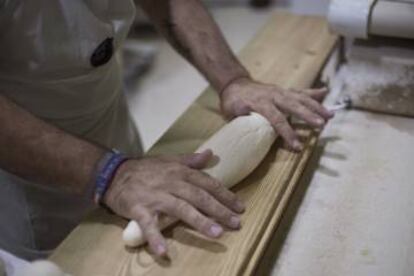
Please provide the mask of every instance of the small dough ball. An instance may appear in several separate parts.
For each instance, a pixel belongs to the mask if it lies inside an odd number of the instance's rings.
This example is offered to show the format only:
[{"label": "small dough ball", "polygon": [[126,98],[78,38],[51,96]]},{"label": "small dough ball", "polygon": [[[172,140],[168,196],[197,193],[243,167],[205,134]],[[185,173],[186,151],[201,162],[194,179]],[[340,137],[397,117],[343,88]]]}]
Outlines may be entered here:
[{"label": "small dough ball", "polygon": [[143,235],[142,231],[140,227],[136,221],[131,220],[128,224],[126,228],[124,229],[122,237],[125,244],[126,245],[130,247],[135,247],[143,243]]},{"label": "small dough ball", "polygon": [[63,272],[57,265],[52,262],[44,260],[40,260],[34,262],[30,264],[25,268],[23,270],[21,273],[17,273],[17,276],[69,276]]}]

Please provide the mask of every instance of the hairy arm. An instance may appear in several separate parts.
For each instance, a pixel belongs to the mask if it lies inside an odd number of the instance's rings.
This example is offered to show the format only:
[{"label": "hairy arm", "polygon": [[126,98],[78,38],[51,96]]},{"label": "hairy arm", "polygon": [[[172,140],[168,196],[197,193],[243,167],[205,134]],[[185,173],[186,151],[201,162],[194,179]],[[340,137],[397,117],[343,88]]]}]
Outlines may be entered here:
[{"label": "hairy arm", "polygon": [[105,150],[84,140],[77,138],[39,119],[17,105],[4,96],[0,95],[0,167],[5,170],[31,181],[35,181],[49,185],[54,188],[62,189],[68,192],[78,194],[84,193],[88,189],[93,177],[96,164],[105,152]]},{"label": "hairy arm", "polygon": [[235,79],[241,78],[249,76],[248,72],[240,63],[232,52],[217,25],[211,16],[201,2],[197,0],[139,0],[141,5],[157,28],[177,51],[197,68],[208,80],[215,89],[220,92]]},{"label": "hairy arm", "polygon": [[218,27],[200,0],[138,0],[151,19],[160,31],[176,49],[180,53],[198,69],[207,79],[220,95],[222,112],[229,118],[237,116],[245,115],[252,111],[258,112],[268,119],[276,131],[287,143],[293,150],[301,150],[302,146],[297,134],[292,128],[286,118],[287,114],[297,117],[314,127],[323,127],[328,120],[333,117],[333,113],[328,111],[319,103],[328,91],[324,89],[288,90],[276,85],[271,85],[259,82],[251,78],[246,70],[237,59],[230,49]]}]

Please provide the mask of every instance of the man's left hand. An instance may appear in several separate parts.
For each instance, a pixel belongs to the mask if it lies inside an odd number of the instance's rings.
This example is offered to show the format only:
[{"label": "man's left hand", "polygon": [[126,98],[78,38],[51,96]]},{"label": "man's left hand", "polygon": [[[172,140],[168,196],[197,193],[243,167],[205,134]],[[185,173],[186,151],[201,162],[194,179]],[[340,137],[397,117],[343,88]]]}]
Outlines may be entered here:
[{"label": "man's left hand", "polygon": [[246,115],[253,111],[262,115],[267,118],[274,128],[277,134],[281,135],[290,147],[295,150],[301,150],[302,146],[295,131],[291,127],[286,117],[292,115],[304,121],[315,128],[320,128],[324,126],[328,120],[335,115],[320,104],[328,91],[326,88],[318,89],[292,90],[294,89],[287,90],[277,86],[265,84],[246,78],[236,79],[220,93],[222,111],[227,117],[232,118],[237,116]]}]

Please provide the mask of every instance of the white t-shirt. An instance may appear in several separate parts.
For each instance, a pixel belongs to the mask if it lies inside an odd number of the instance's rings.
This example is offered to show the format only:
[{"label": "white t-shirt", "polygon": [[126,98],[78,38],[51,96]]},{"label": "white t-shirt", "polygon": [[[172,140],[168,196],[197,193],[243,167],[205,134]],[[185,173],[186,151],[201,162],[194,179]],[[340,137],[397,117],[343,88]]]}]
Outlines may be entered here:
[{"label": "white t-shirt", "polygon": [[[120,66],[115,54],[121,47],[134,17],[135,7],[131,0],[0,0],[0,92],[36,116],[66,131],[109,148],[115,148],[131,155],[141,155],[141,146],[135,126],[132,121],[122,91]],[[89,199],[70,196],[59,191],[54,191],[38,183],[31,183],[0,169],[0,247],[18,256],[28,259],[43,257],[51,251],[79,221],[92,206]]]}]

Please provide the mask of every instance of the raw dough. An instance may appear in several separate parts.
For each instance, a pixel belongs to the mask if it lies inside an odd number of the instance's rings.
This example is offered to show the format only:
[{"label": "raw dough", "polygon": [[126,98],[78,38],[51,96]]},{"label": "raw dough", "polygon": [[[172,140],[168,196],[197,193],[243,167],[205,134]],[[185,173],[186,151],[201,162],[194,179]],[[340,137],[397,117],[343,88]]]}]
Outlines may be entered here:
[{"label": "raw dough", "polygon": [[[228,189],[238,183],[253,171],[260,163],[266,155],[276,138],[276,135],[270,123],[262,116],[256,113],[252,113],[249,115],[236,118],[222,128],[206,141],[196,152],[201,152],[206,149],[211,149],[215,156],[207,168],[203,171],[222,182]],[[126,246],[134,247],[142,245],[145,241],[138,223],[134,221],[130,221],[123,233],[123,240]]]},{"label": "raw dough", "polygon": [[122,238],[125,244],[126,245],[130,247],[138,246],[139,245],[143,242],[142,239],[143,236],[142,231],[140,227],[136,221],[131,220],[123,231]]},{"label": "raw dough", "polygon": [[16,276],[71,276],[67,274],[66,274],[55,264],[49,261],[43,260],[37,260],[39,261],[35,261],[16,273]]},{"label": "raw dough", "polygon": [[199,148],[196,152],[201,152],[207,149],[211,149],[216,157],[217,155],[219,160],[214,158],[208,168],[203,171],[222,182],[225,187],[230,188],[241,181],[247,176],[259,165],[270,149],[276,138],[274,130],[268,121],[262,116],[256,113],[247,116],[239,117],[235,119],[221,129],[202,145]]}]

